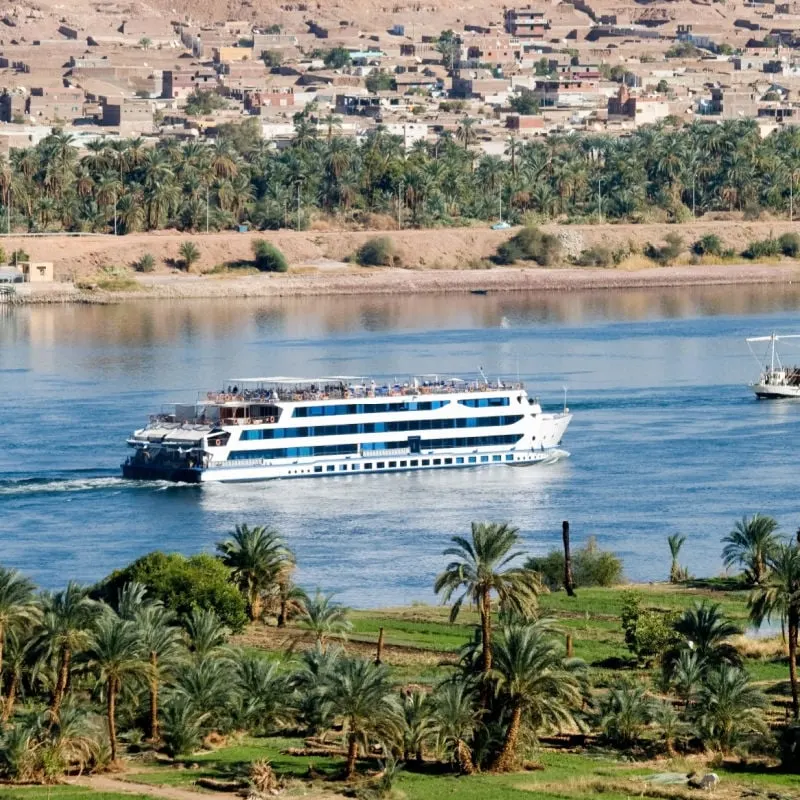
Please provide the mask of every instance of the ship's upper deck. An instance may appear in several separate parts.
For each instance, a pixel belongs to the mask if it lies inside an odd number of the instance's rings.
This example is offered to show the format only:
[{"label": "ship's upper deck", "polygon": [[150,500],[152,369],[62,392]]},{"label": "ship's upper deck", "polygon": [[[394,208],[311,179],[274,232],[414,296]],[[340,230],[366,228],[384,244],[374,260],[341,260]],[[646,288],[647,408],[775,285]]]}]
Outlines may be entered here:
[{"label": "ship's upper deck", "polygon": [[500,379],[491,381],[483,377],[479,380],[464,380],[459,378],[433,374],[413,376],[402,383],[399,379],[377,381],[368,377],[338,376],[309,379],[281,377],[265,377],[229,379],[227,386],[219,391],[206,392],[199,401],[204,404],[217,405],[258,402],[299,402],[413,396],[433,394],[475,393],[482,392],[523,390],[525,385],[520,382],[506,382]]}]

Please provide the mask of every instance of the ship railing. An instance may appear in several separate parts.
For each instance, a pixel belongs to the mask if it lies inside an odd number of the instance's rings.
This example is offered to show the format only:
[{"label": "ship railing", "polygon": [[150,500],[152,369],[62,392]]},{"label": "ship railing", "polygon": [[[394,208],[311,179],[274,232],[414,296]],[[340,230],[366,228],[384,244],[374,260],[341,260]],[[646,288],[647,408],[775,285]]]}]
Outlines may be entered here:
[{"label": "ship railing", "polygon": [[221,461],[211,461],[208,465],[207,469],[238,467],[261,466],[270,464],[271,462],[262,458],[254,458],[252,459],[232,459]]},{"label": "ship railing", "polygon": [[325,387],[319,390],[302,390],[277,388],[242,392],[206,392],[202,400],[220,405],[230,402],[268,402],[272,401],[295,402],[330,400],[350,400],[401,397],[415,397],[432,394],[481,393],[499,391],[516,391],[524,389],[524,383],[458,383],[414,385],[387,385],[364,388],[359,387],[346,389],[339,387]]},{"label": "ship railing", "polygon": [[410,455],[410,448],[397,448],[395,449],[374,450],[364,451],[359,455],[363,458],[381,457],[402,456]]}]

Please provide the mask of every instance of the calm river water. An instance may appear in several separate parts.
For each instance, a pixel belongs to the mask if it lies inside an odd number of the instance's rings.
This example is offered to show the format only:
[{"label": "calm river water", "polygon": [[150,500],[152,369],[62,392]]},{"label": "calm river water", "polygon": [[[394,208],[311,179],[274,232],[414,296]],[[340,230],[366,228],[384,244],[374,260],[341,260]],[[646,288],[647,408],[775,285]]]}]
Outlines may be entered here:
[{"label": "calm river water", "polygon": [[[743,340],[744,336],[799,329],[800,286],[576,293],[197,301],[98,307],[0,307],[0,562],[23,569],[44,587],[60,587],[69,577],[91,582],[149,550],[207,551],[238,522],[275,525],[298,553],[300,584],[337,591],[345,603],[374,606],[433,600],[431,585],[450,535],[466,531],[471,520],[510,520],[521,528],[530,551],[542,553],[559,544],[561,519],[570,519],[577,545],[591,535],[623,558],[627,576],[634,580],[665,579],[669,565],[666,535],[680,530],[689,536],[683,558],[695,575],[719,572],[720,539],[739,516],[759,511],[777,516],[788,534],[799,525],[800,403],[755,401],[744,386],[758,370]],[[575,418],[563,443],[573,456],[553,466],[516,469],[501,467],[462,471],[197,487],[128,483],[117,477],[126,435],[166,402],[192,400],[198,391],[220,386],[228,377],[252,374],[401,376],[437,372],[472,377],[481,365],[489,376],[521,376],[546,407],[561,407],[565,384]]]}]

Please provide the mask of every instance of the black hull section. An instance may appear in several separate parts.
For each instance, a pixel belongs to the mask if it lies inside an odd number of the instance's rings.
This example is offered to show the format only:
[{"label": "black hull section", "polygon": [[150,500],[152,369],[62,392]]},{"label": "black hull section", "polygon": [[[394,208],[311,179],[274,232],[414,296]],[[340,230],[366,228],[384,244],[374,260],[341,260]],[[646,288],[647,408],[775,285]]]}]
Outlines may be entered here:
[{"label": "black hull section", "polygon": [[186,468],[173,468],[126,463],[121,466],[123,477],[127,479],[152,481],[159,480],[188,483],[201,483],[200,477],[201,473],[197,470]]}]

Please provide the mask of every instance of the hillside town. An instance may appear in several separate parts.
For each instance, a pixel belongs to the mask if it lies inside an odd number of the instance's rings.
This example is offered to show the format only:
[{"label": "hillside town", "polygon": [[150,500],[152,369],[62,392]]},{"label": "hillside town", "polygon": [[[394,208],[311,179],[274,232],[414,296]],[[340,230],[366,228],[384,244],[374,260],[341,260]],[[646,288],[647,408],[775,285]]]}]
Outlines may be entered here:
[{"label": "hillside town", "polygon": [[10,6],[0,20],[0,153],[36,145],[56,127],[68,130],[77,146],[121,138],[213,140],[221,124],[253,119],[264,139],[281,149],[294,139],[296,115],[305,111],[320,135],[363,138],[378,126],[401,139],[406,148],[457,130],[469,116],[474,148],[503,157],[509,136],[527,138],[574,131],[620,135],[664,119],[676,126],[698,121],[754,119],[763,137],[778,127],[795,124],[800,112],[800,39],[796,25],[800,2],[732,1],[621,2],[610,7],[588,0],[496,8],[426,9],[419,4],[372,10],[356,19],[337,19],[347,10],[297,2],[266,11],[242,4],[239,19],[198,21],[185,11],[172,13],[101,0],[85,8]]}]

